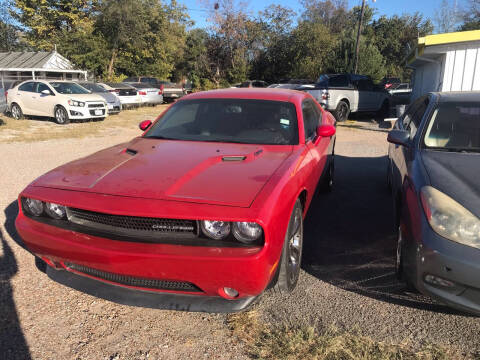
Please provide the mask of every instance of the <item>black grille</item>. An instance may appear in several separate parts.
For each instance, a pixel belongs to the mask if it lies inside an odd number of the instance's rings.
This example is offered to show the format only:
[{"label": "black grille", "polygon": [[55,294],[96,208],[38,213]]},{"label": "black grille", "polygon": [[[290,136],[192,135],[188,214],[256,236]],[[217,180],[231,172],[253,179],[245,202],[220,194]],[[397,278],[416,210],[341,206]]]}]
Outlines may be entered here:
[{"label": "black grille", "polygon": [[68,208],[69,221],[82,225],[93,226],[96,224],[111,227],[135,231],[149,232],[153,234],[160,233],[176,233],[197,234],[197,222],[190,220],[156,218],[115,215],[95,212],[72,208]]},{"label": "black grille", "polygon": [[104,105],[99,103],[95,103],[93,104],[89,103],[88,106],[90,108],[100,108],[104,107]]},{"label": "black grille", "polygon": [[202,292],[199,288],[193,284],[188,282],[166,280],[150,279],[141,278],[111,273],[72,263],[65,263],[67,268],[92,276],[96,278],[123,285],[151,289],[193,292]]}]

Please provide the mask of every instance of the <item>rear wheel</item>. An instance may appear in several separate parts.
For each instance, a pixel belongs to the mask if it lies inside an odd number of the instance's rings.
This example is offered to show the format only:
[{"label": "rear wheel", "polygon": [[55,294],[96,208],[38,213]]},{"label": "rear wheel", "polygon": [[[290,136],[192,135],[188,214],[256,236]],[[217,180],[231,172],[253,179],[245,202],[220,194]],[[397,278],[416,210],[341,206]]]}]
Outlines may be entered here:
[{"label": "rear wheel", "polygon": [[24,117],[23,112],[19,105],[15,103],[11,105],[11,114],[14,119],[19,120],[23,119]]},{"label": "rear wheel", "polygon": [[387,118],[389,115],[389,110],[390,110],[388,101],[385,100],[382,105],[380,109],[378,110],[376,115],[378,123],[379,122],[383,122],[385,118]]},{"label": "rear wheel", "polygon": [[301,203],[298,198],[293,209],[284,242],[282,253],[279,264],[278,277],[277,282],[273,289],[275,291],[284,294],[290,293],[295,288],[299,278],[302,254],[303,242],[303,211]]},{"label": "rear wheel", "polygon": [[343,122],[347,120],[350,113],[350,109],[348,103],[347,103],[344,101],[340,101],[337,106],[336,110],[334,111],[334,115],[337,121],[339,122]]},{"label": "rear wheel", "polygon": [[65,108],[61,106],[57,106],[55,110],[55,120],[57,124],[62,124],[60,125],[68,124],[70,121],[68,114]]}]

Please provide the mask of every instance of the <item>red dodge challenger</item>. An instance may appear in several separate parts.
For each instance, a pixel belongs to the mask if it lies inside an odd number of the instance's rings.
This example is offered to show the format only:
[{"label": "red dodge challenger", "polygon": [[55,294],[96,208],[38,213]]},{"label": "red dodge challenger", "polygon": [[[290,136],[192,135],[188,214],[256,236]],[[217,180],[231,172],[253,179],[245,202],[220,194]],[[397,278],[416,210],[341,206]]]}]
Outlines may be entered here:
[{"label": "red dodge challenger", "polygon": [[308,93],[276,89],[230,89],[196,93],[183,97],[154,121],[145,121],[140,124],[143,136],[58,167],[35,180],[19,196],[19,213],[15,226],[27,246],[52,279],[85,292],[121,303],[153,307],[197,311],[233,312],[246,308],[268,287],[286,293],[293,290],[299,277],[303,239],[303,220],[317,187],[328,191],[333,186],[335,130],[335,120]]}]

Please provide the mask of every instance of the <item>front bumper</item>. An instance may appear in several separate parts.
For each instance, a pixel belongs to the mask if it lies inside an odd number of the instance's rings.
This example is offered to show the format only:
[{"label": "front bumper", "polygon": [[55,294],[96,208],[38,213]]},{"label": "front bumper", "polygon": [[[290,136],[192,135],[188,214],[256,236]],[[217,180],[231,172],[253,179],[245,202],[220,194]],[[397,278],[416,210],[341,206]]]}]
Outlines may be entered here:
[{"label": "front bumper", "polygon": [[[270,282],[277,264],[272,262],[267,246],[261,247],[233,248],[144,243],[112,240],[67,230],[30,219],[20,212],[16,222],[17,230],[27,246],[33,253],[66,272],[72,272],[65,264],[72,263],[105,272],[137,278],[191,283],[201,290],[197,292],[161,290],[115,284],[121,287],[150,292],[156,294],[168,292],[199,297],[213,297],[221,300],[221,289],[228,287],[237,290],[239,294],[236,300],[252,298],[260,294]],[[108,282],[97,278],[93,283]]]},{"label": "front bumper", "polygon": [[70,106],[68,110],[69,116],[69,118],[74,120],[77,119],[85,119],[100,118],[104,118],[108,115],[108,111],[106,107],[91,108],[87,107],[76,107]]},{"label": "front bumper", "polygon": [[[417,289],[421,292],[462,311],[466,311],[480,315],[480,250],[448,240],[440,236],[433,231],[424,219],[421,244],[416,246],[416,253],[415,260],[417,269],[415,282]],[[435,284],[427,280],[428,275],[447,281],[448,286]]]},{"label": "front bumper", "polygon": [[223,313],[230,313],[244,310],[250,306],[256,299],[256,297],[245,297],[238,300],[227,300],[217,296],[198,296],[182,294],[160,293],[145,291],[141,291],[101,282],[69,272],[56,270],[51,267],[47,267],[47,274],[52,280],[69,287],[96,297],[124,305],[144,307],[167,310],[208,312]]}]

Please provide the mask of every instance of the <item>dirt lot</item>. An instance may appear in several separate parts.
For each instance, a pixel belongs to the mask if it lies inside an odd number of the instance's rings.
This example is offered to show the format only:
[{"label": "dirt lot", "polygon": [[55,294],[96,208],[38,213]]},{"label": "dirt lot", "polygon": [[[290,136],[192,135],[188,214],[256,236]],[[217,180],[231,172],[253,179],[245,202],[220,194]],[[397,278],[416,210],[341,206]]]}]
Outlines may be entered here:
[{"label": "dirt lot", "polygon": [[[147,108],[110,118],[103,123],[70,124],[69,128],[79,132],[78,136],[45,122],[30,119],[24,131],[6,118],[7,125],[0,126],[1,175],[0,180],[0,232],[0,354],[9,359],[156,359],[199,358],[238,359],[247,358],[246,345],[232,334],[230,316],[224,315],[180,312],[129,307],[108,302],[73,290],[53,282],[35,268],[33,257],[24,249],[13,225],[18,208],[15,202],[16,196],[29,182],[53,167],[139,135],[138,122],[155,116],[162,108]],[[338,128],[336,188],[331,194],[318,196],[313,203],[306,220],[304,269],[298,287],[290,297],[264,295],[252,309],[260,321],[267,324],[310,325],[327,328],[331,327],[367,336],[376,341],[399,344],[417,351],[430,344],[447,347],[470,357],[480,357],[480,321],[476,318],[454,312],[417,294],[408,293],[395,280],[393,274],[394,239],[391,232],[391,208],[384,180],[386,153],[386,131],[370,124],[362,125],[349,124]],[[52,140],[46,140],[50,130],[57,135]],[[41,134],[36,142],[33,135],[39,127]],[[92,131],[89,126],[100,127]]]}]

